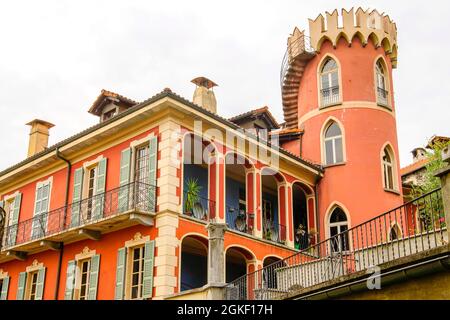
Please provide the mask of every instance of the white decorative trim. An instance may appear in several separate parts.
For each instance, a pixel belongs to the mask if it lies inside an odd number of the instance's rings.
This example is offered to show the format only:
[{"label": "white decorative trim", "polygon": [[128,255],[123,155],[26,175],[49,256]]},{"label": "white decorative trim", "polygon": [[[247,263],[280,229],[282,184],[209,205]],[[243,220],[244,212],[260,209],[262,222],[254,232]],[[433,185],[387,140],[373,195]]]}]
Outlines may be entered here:
[{"label": "white decorative trim", "polygon": [[18,191],[15,192],[11,194],[7,195],[6,194],[3,198],[3,201],[9,201],[14,199],[18,196],[20,192]]},{"label": "white decorative trim", "polygon": [[103,155],[99,155],[97,158],[90,161],[87,161],[83,163],[83,167],[85,171],[89,168],[94,166],[98,164],[104,157]]},{"label": "white decorative trim", "polygon": [[91,258],[95,255],[96,255],[96,250],[91,250],[86,246],[79,254],[75,255],[75,260],[77,261],[86,259]]},{"label": "white decorative trim", "polygon": [[40,270],[40,269],[44,268],[44,264],[43,263],[39,263],[38,260],[35,259],[30,266],[26,267],[26,272],[28,273]]},{"label": "white decorative trim", "polygon": [[[36,184],[36,189],[44,185],[48,184],[53,185],[53,176],[48,177],[46,180],[44,180],[38,181]],[[50,201],[50,195],[51,191],[49,194],[49,203]]]},{"label": "white decorative trim", "polygon": [[132,239],[125,242],[125,247],[128,248],[145,244],[145,242],[150,241],[150,237],[148,236],[143,237],[141,233],[137,232]]},{"label": "white decorative trim", "polygon": [[9,273],[2,270],[4,269],[0,269],[0,279],[4,279],[8,277],[9,275],[7,274]]}]

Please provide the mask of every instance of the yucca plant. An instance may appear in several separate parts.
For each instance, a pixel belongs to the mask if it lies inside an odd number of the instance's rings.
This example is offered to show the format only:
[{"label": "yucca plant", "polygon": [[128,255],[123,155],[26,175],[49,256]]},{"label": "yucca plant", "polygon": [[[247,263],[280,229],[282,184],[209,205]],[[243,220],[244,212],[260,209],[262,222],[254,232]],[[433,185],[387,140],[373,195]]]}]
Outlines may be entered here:
[{"label": "yucca plant", "polygon": [[185,212],[188,213],[192,213],[193,208],[194,204],[198,202],[200,197],[199,196],[202,186],[199,185],[198,180],[199,179],[193,178],[189,178],[186,183],[185,205]]}]

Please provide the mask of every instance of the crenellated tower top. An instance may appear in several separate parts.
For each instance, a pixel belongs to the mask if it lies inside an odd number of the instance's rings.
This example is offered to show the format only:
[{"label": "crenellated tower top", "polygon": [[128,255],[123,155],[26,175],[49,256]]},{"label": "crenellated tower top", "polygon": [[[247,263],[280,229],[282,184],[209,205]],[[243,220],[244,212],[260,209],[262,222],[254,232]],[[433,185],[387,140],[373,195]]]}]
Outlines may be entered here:
[{"label": "crenellated tower top", "polygon": [[325,40],[329,40],[335,47],[342,36],[350,45],[356,35],[365,46],[371,39],[376,47],[382,46],[391,59],[393,68],[396,68],[397,62],[397,28],[395,23],[391,20],[389,16],[383,13],[380,14],[376,9],[371,11],[358,8],[355,12],[353,7],[350,11],[342,9],[340,16],[335,9],[332,13],[326,12],[325,17],[321,14],[314,20],[309,19],[310,41],[311,45],[316,51],[320,51],[321,45]]}]

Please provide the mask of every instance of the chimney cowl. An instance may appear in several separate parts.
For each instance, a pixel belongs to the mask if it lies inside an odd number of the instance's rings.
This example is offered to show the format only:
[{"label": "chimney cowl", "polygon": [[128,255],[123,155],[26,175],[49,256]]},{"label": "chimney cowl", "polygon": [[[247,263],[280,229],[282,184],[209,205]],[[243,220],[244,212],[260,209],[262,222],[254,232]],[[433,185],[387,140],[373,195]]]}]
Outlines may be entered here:
[{"label": "chimney cowl", "polygon": [[198,105],[213,113],[217,113],[217,103],[214,92],[212,88],[218,85],[209,79],[205,77],[198,77],[190,81],[197,86],[194,93],[193,98],[193,103]]}]

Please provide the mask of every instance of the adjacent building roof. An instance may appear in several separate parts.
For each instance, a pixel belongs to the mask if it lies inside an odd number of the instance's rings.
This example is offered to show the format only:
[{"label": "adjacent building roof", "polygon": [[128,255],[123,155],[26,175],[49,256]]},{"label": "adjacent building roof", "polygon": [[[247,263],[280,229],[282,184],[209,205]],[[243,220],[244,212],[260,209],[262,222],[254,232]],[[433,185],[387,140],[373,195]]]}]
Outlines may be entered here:
[{"label": "adjacent building roof", "polygon": [[[114,98],[121,99],[125,99],[136,104],[125,111],[105,121],[90,127],[54,145],[49,147],[42,151],[0,172],[0,176],[4,175],[24,165],[34,161],[45,155],[49,154],[56,151],[59,148],[93,132],[130,114],[150,104],[167,97],[171,98],[220,122],[232,129],[243,129],[229,120],[207,110],[172,92],[169,88],[165,88],[163,91],[144,101],[139,103],[137,103],[132,100],[111,92],[103,90],[99,97],[113,95]],[[322,166],[308,161],[301,158],[284,149],[277,146],[272,146],[269,141],[267,143],[269,147],[274,147],[281,153],[291,158],[320,173],[324,172]],[[246,135],[252,138],[257,139],[252,133],[245,132]]]},{"label": "adjacent building roof", "polygon": [[432,137],[426,147],[426,148],[430,149],[434,149],[433,148],[436,143],[448,143],[450,141],[450,137],[442,136],[438,136],[436,135]]},{"label": "adjacent building roof", "polygon": [[405,167],[400,169],[400,173],[402,177],[407,175],[418,171],[424,168],[425,168],[429,161],[429,159],[422,159],[409,165]]},{"label": "adjacent building roof", "polygon": [[264,118],[267,120],[271,127],[276,129],[280,128],[280,125],[270,112],[268,106],[264,106],[264,107],[248,111],[244,113],[235,116],[228,119],[230,121],[237,124],[242,122],[248,119],[260,118]]},{"label": "adjacent building roof", "polygon": [[90,113],[96,115],[100,115],[101,113],[102,108],[107,104],[111,102],[119,102],[124,104],[125,106],[130,107],[138,104],[138,102],[128,98],[116,93],[106,90],[102,89],[100,94],[94,102],[88,111]]}]

